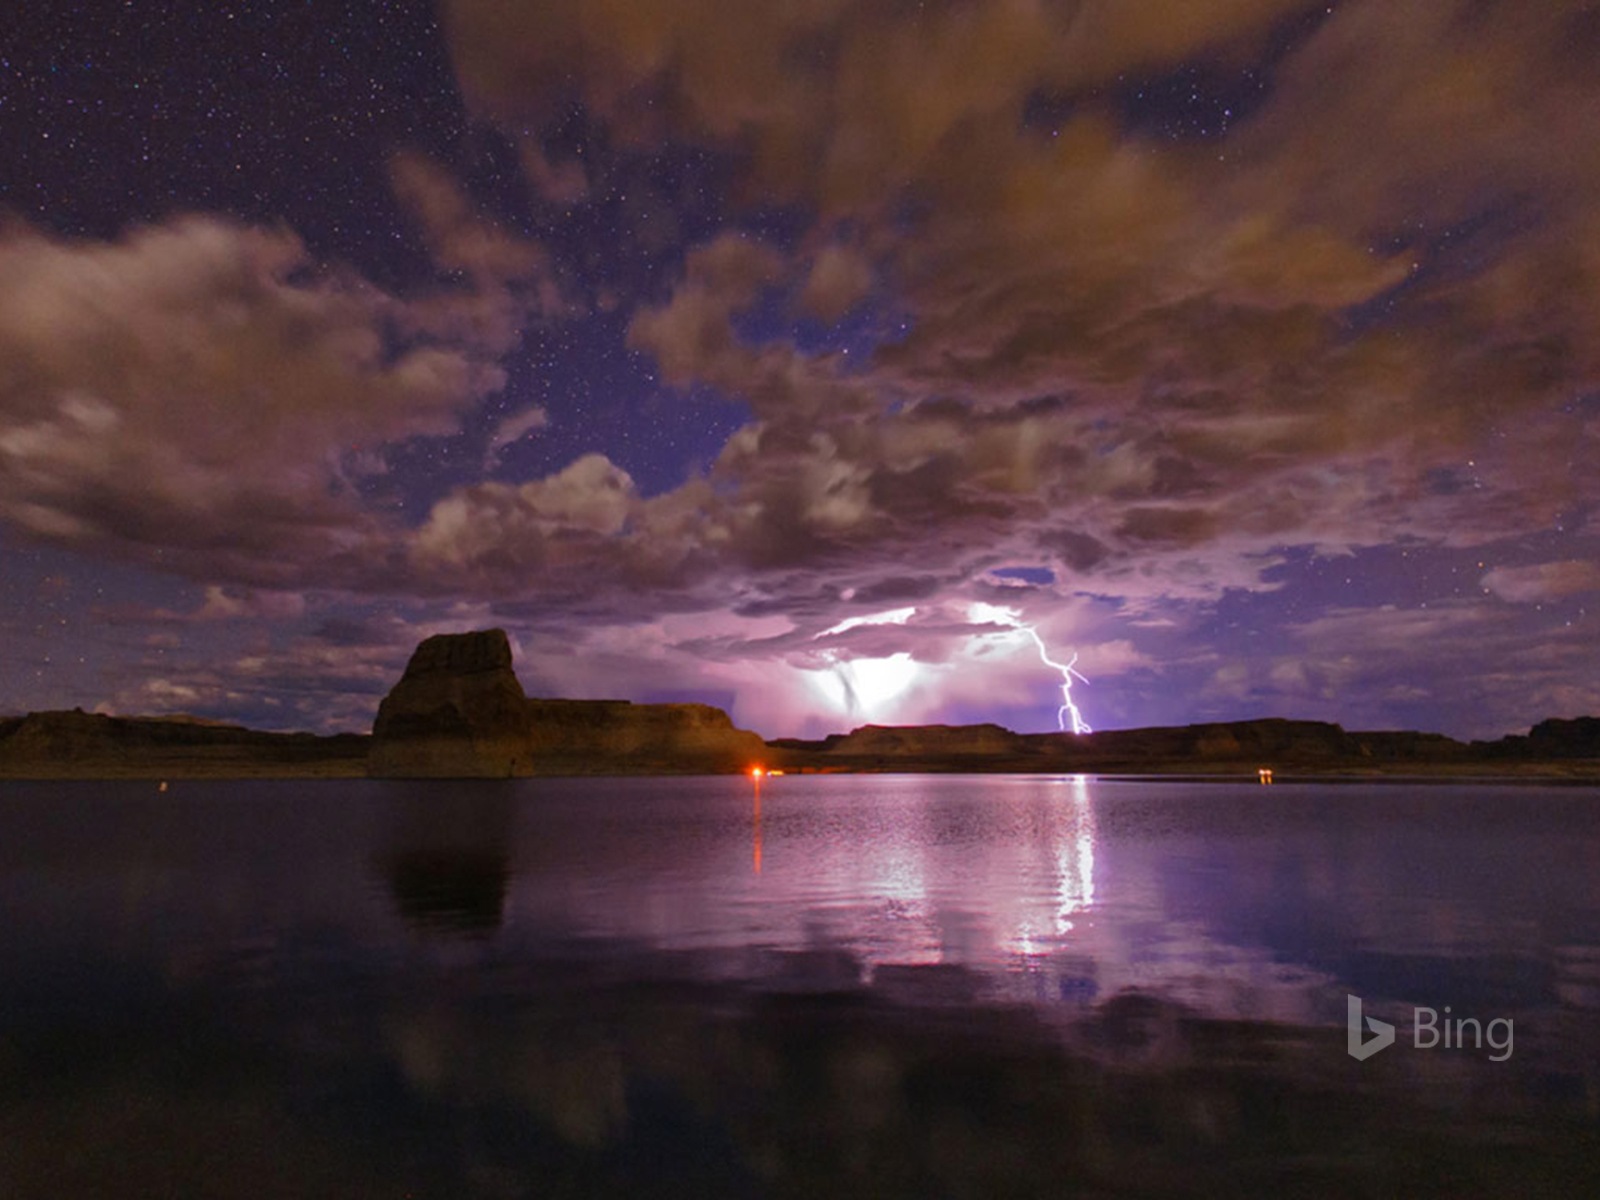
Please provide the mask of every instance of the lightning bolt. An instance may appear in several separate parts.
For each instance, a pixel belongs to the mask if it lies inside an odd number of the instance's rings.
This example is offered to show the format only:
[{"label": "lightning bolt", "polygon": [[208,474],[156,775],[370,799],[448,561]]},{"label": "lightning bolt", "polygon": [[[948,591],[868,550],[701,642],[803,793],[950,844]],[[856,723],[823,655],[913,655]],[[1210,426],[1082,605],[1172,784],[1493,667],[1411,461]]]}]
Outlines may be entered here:
[{"label": "lightning bolt", "polygon": [[1023,623],[1017,610],[981,603],[972,606],[969,614],[974,620],[984,623],[996,623],[1007,626],[1027,635],[1034,643],[1044,664],[1062,674],[1061,694],[1063,703],[1058,710],[1058,726],[1064,732],[1068,730],[1068,717],[1071,721],[1071,733],[1086,734],[1093,731],[1084,720],[1072,697],[1072,686],[1075,679],[1085,684],[1090,681],[1074,668],[1079,656],[1074,652],[1070,660],[1063,664],[1052,659],[1044,642],[1033,625]]},{"label": "lightning bolt", "polygon": [[1061,672],[1063,680],[1061,691],[1063,703],[1058,710],[1058,726],[1063,731],[1067,730],[1067,717],[1071,718],[1071,731],[1075,734],[1085,734],[1093,731],[1083,719],[1072,697],[1071,689],[1074,679],[1086,684],[1090,681],[1074,668],[1079,655],[1075,652],[1066,664],[1059,663],[1050,658],[1046,646],[1033,626],[1018,624],[1014,626],[1029,636],[1037,647],[1042,661],[1048,666]]}]

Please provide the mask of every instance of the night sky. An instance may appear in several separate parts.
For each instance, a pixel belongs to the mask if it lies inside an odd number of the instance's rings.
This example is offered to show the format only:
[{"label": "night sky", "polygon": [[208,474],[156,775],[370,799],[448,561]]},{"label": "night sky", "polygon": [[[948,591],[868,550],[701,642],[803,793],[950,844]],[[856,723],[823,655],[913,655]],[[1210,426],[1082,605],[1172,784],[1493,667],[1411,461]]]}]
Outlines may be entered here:
[{"label": "night sky", "polygon": [[1275,715],[1491,737],[1600,707],[1600,4],[1561,0],[785,0],[444,0],[440,3],[103,3],[12,6],[0,51],[0,713],[79,706],[117,713],[187,713],[279,729],[364,729],[418,640],[434,632],[505,626],[530,695],[712,701],[769,738],[880,723],[997,721],[1024,732],[1056,728],[1061,680],[1028,632],[1084,674],[1071,696],[1095,729]]}]

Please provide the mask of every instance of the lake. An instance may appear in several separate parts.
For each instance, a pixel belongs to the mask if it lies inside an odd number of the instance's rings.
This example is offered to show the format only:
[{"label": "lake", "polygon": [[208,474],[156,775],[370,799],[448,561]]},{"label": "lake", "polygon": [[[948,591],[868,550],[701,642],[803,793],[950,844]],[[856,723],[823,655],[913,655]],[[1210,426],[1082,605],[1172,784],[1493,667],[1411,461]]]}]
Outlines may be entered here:
[{"label": "lake", "polygon": [[445,783],[333,782],[4,783],[0,797],[0,1196],[851,1196],[1600,1195],[1600,791],[1552,786],[1377,783],[1247,785],[1048,777],[787,776]]}]

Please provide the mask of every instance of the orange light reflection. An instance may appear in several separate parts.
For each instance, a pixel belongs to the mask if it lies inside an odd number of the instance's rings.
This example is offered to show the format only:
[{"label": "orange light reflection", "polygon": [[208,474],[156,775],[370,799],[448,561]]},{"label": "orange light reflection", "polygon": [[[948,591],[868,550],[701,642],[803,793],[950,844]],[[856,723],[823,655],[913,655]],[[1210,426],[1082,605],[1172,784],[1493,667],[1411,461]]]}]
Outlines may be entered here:
[{"label": "orange light reflection", "polygon": [[760,767],[752,770],[753,786],[753,842],[752,859],[753,873],[759,875],[762,869],[762,825],[761,802],[761,781],[762,773]]}]

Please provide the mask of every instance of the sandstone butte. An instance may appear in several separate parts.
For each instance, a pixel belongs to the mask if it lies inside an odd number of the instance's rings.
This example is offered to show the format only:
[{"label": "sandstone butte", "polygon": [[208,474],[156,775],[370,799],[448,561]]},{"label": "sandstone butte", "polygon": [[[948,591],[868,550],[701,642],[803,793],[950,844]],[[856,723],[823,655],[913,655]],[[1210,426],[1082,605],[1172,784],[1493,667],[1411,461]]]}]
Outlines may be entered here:
[{"label": "sandstone butte", "polygon": [[545,774],[723,773],[745,770],[767,757],[766,743],[755,733],[737,729],[724,711],[705,704],[636,704],[623,700],[529,700],[515,674],[508,638],[501,629],[429,637],[415,650],[401,680],[380,704],[368,756],[368,775],[380,778],[512,777]]}]

